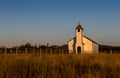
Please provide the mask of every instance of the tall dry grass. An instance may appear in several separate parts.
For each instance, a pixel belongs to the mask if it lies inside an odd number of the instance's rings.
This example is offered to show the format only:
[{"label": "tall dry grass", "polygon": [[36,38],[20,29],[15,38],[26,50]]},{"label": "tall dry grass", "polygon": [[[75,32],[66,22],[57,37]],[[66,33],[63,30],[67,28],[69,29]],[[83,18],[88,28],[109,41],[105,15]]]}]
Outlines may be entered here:
[{"label": "tall dry grass", "polygon": [[8,55],[5,57],[1,56],[0,59],[0,78],[120,78],[120,54],[60,54],[56,55],[44,54],[46,55],[42,54],[44,55],[30,55],[32,56],[26,55],[17,55],[19,56],[12,55]]}]

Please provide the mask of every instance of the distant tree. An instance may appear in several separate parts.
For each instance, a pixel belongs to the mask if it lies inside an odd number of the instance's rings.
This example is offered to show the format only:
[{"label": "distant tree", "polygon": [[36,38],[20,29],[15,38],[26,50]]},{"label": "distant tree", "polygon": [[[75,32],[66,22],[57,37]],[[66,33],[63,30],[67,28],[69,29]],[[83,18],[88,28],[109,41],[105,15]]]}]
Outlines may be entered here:
[{"label": "distant tree", "polygon": [[63,49],[68,49],[68,45],[66,44],[65,44],[60,47]]},{"label": "distant tree", "polygon": [[32,47],[31,43],[26,43],[25,46],[25,48],[31,48]]},{"label": "distant tree", "polygon": [[49,47],[49,43],[48,42],[46,46]]}]

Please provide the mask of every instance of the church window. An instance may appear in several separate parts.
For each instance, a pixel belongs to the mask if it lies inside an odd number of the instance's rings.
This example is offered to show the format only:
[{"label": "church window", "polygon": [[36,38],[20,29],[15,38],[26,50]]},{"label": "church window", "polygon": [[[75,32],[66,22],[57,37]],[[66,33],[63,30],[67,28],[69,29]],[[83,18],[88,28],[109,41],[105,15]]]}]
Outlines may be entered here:
[{"label": "church window", "polygon": [[78,29],[78,32],[80,32],[80,29]]}]

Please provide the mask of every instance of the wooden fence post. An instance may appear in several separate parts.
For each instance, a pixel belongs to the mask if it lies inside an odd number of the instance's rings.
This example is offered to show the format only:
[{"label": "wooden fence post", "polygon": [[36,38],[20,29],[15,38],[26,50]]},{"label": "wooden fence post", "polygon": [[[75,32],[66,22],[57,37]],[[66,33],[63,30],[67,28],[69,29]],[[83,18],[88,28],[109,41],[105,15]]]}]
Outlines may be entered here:
[{"label": "wooden fence post", "polygon": [[112,50],[110,50],[111,55],[112,54]]},{"label": "wooden fence post", "polygon": [[41,55],[41,48],[39,50]]},{"label": "wooden fence post", "polygon": [[46,54],[48,54],[48,48],[46,48]]},{"label": "wooden fence post", "polygon": [[64,53],[64,49],[62,49],[62,55]]},{"label": "wooden fence post", "polygon": [[52,49],[51,47],[50,52],[52,55]]},{"label": "wooden fence post", "polygon": [[2,49],[0,49],[0,53],[2,53]]},{"label": "wooden fence post", "polygon": [[32,53],[34,54],[35,53],[35,49],[34,47]]},{"label": "wooden fence post", "polygon": [[5,58],[6,58],[7,52],[7,48],[5,48],[4,53]]},{"label": "wooden fence post", "polygon": [[14,50],[10,49],[10,53],[13,53],[13,51]]},{"label": "wooden fence post", "polygon": [[16,55],[18,55],[18,48],[16,48]]},{"label": "wooden fence post", "polygon": [[25,48],[25,54],[27,54],[27,48]]}]

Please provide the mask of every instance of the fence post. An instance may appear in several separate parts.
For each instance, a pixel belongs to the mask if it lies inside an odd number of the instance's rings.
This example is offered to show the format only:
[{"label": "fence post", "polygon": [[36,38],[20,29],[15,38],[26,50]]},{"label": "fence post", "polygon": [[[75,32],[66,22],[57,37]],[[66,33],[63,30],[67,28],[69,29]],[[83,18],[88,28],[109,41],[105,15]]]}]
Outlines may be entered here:
[{"label": "fence post", "polygon": [[112,50],[110,50],[111,55],[112,54]]},{"label": "fence post", "polygon": [[62,55],[64,53],[64,49],[62,49]]},{"label": "fence post", "polygon": [[50,52],[52,55],[52,49],[51,47]]},{"label": "fence post", "polygon": [[46,54],[48,54],[48,48],[46,48]]},{"label": "fence post", "polygon": [[39,50],[41,55],[41,48]]},{"label": "fence post", "polygon": [[18,48],[16,48],[16,55],[18,55]]},{"label": "fence post", "polygon": [[4,52],[5,54],[4,53],[5,59],[7,54],[7,49],[6,47]]},{"label": "fence post", "polygon": [[10,49],[10,53],[13,53],[13,51],[14,50]]},{"label": "fence post", "polygon": [[0,49],[0,53],[2,53],[2,49]]},{"label": "fence post", "polygon": [[34,54],[35,53],[35,49],[34,47],[32,53]]},{"label": "fence post", "polygon": [[27,54],[27,48],[25,48],[25,54]]}]

